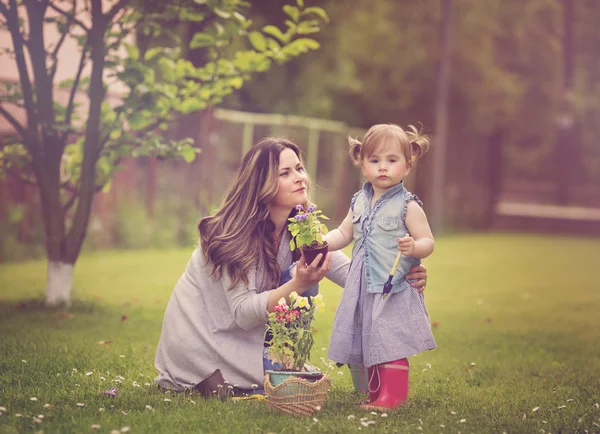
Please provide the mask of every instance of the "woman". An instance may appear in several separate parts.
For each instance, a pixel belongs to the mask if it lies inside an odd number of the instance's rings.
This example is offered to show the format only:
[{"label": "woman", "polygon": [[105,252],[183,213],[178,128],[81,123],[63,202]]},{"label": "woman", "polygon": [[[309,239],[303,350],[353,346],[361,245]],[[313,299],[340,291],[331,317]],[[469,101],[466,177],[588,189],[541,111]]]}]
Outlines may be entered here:
[{"label": "woman", "polygon": [[[322,255],[318,255],[311,264],[305,264],[303,256],[299,260],[290,280],[280,285],[281,272],[292,266],[293,258],[289,246],[290,235],[286,229],[287,221],[297,204],[307,204],[310,184],[297,146],[288,140],[266,138],[247,152],[220,208],[211,216],[202,219],[198,226],[200,245],[193,253],[185,271],[176,285],[166,310],[155,362],[159,375],[154,381],[161,387],[178,391],[195,388],[206,396],[216,393],[222,396],[227,394],[226,382],[240,391],[256,389],[263,382],[265,361],[263,355],[265,328],[269,315],[282,297],[289,301],[290,292],[304,293],[325,276],[343,288],[349,267],[349,258],[340,251],[327,254],[323,266],[317,267]],[[413,278],[420,279],[415,287],[424,288],[426,277],[425,268],[414,268]]]}]

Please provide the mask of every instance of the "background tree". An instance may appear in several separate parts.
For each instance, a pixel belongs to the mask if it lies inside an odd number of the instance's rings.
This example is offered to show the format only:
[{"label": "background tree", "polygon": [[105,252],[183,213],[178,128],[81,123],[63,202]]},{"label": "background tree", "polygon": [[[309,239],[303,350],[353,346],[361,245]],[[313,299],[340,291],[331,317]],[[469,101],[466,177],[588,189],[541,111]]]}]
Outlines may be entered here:
[{"label": "background tree", "polygon": [[[282,6],[287,18],[284,30],[271,24],[251,31],[251,21],[244,16],[248,3],[241,0],[178,0],[153,9],[144,1],[120,0],[107,6],[102,0],[67,0],[24,1],[11,0],[0,3],[0,25],[10,32],[13,48],[3,55],[13,56],[19,71],[19,85],[7,84],[0,96],[0,113],[14,128],[16,135],[3,146],[0,156],[0,166],[3,173],[10,171],[37,186],[40,194],[48,263],[46,305],[70,303],[73,268],[84,240],[94,194],[102,189],[109,188],[111,178],[123,157],[154,154],[164,157],[181,156],[191,162],[198,151],[188,139],[164,141],[160,133],[177,114],[192,113],[221,102],[225,96],[240,88],[251,74],[269,69],[274,62],[281,63],[320,46],[315,40],[305,36],[319,31],[319,23],[328,18],[321,8],[305,7],[302,0]],[[183,56],[177,26],[172,30],[164,22],[207,23],[190,41],[190,48],[204,48],[206,54],[204,62],[194,64]],[[80,49],[79,66],[71,79],[61,83],[54,83],[61,45],[68,39],[75,39]],[[135,31],[152,38],[153,44],[141,50],[126,38]],[[44,26],[55,25],[61,38],[53,47],[45,43]],[[69,88],[68,101],[62,103],[56,96],[57,86]],[[120,97],[110,102],[106,92],[119,86],[124,89]],[[25,111],[25,121],[21,123],[14,113],[19,107]]]},{"label": "background tree", "polygon": [[[444,196],[448,198],[444,224],[451,228],[488,226],[495,203],[502,196],[498,190],[515,192],[516,199],[555,202],[554,185],[557,174],[564,184],[564,172],[556,171],[556,120],[560,113],[563,97],[563,68],[562,43],[565,36],[563,0],[537,0],[514,2],[465,0],[453,4],[453,34],[452,75],[449,88],[448,144]],[[294,60],[280,68],[267,71],[268,80],[257,80],[226,100],[228,106],[255,111],[303,114],[337,120],[365,128],[379,122],[412,123],[422,122],[427,132],[435,135],[434,116],[437,65],[441,54],[437,36],[442,17],[440,0],[383,0],[375,2],[319,0],[318,4],[325,8],[335,6],[336,13],[323,37],[319,55],[306,62]],[[571,129],[559,163],[577,183],[568,198],[568,203],[585,203],[585,190],[592,190],[600,178],[600,152],[595,139],[598,135],[600,61],[599,34],[594,23],[600,18],[600,3],[590,0],[574,2],[572,55],[573,63],[572,91],[569,96],[576,123]],[[433,151],[418,164],[416,190],[431,207],[429,184],[432,180]],[[263,19],[274,19],[273,0],[265,0],[259,8]]]}]

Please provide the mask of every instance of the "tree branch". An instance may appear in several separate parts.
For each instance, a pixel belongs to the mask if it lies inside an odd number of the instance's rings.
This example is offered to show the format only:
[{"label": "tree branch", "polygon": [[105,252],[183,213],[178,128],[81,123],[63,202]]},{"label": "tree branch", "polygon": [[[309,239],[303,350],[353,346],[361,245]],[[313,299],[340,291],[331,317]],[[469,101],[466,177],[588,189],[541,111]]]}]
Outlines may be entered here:
[{"label": "tree branch", "polygon": [[67,201],[63,206],[63,211],[66,212],[72,207],[75,202],[76,198],[79,196],[77,195],[79,194],[75,193],[71,195]]},{"label": "tree branch", "polygon": [[9,18],[9,11],[5,4],[0,2],[0,14],[1,14],[6,18],[7,22]]},{"label": "tree branch", "polygon": [[10,0],[11,9],[7,9],[0,1],[0,10],[5,15],[10,32],[13,39],[14,51],[17,64],[24,101],[28,119],[28,128],[32,131],[37,131],[38,127],[38,122],[36,114],[32,85],[27,67],[23,46],[23,37],[20,32],[16,0]]},{"label": "tree branch", "polygon": [[73,0],[72,11],[73,15],[67,18],[66,29],[62,34],[53,51],[50,55],[53,61],[50,71],[50,76],[52,81],[55,74],[57,66],[57,54],[69,33],[71,25],[74,23],[75,15],[77,8],[77,0]]},{"label": "tree branch", "polygon": [[[87,55],[87,51],[89,47],[86,38],[86,42],[82,48],[82,52],[76,76],[70,92],[69,98],[66,109],[65,118],[65,124],[70,127],[72,115],[74,110],[74,102],[75,96],[77,92],[82,73],[86,62]],[[64,136],[60,139],[65,143],[67,138],[70,131],[65,131]]]},{"label": "tree branch", "polygon": [[119,0],[119,2],[114,5],[105,15],[107,23],[111,21],[116,15],[119,11],[125,8],[128,4],[130,0]]},{"label": "tree branch", "polygon": [[54,10],[82,28],[86,33],[90,30],[85,24],[76,18],[75,17],[75,7],[73,10],[73,14],[69,14],[69,13],[61,9],[57,6],[52,3],[53,2],[49,2],[49,6]]},{"label": "tree branch", "polygon": [[5,108],[0,105],[0,113],[13,127],[22,138],[23,138],[24,142],[27,142],[26,137],[26,129],[18,122],[16,118],[11,115]]},{"label": "tree branch", "polygon": [[[79,195],[79,192],[76,190],[71,190],[73,194],[71,195],[67,201],[63,206],[63,211],[66,212],[72,207]],[[95,194],[101,191],[104,187],[104,185],[96,185],[94,190],[94,194]]]}]

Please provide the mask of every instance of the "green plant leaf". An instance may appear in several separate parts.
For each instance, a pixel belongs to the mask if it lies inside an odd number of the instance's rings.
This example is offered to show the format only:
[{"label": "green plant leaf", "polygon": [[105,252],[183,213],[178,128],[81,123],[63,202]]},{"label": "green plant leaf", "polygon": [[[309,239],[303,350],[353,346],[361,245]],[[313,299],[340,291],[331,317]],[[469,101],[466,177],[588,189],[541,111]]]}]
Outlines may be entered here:
[{"label": "green plant leaf", "polygon": [[197,153],[195,148],[191,146],[188,146],[181,150],[181,155],[187,163],[190,163],[194,161]]},{"label": "green plant leaf", "polygon": [[133,60],[138,60],[140,55],[140,53],[138,47],[134,45],[125,43],[124,46],[125,48],[129,58]]},{"label": "green plant leaf", "polygon": [[298,22],[299,16],[300,16],[300,12],[298,8],[294,6],[288,5],[284,5],[283,8],[284,13],[286,13],[294,22]]},{"label": "green plant leaf", "polygon": [[289,36],[287,36],[281,32],[281,30],[277,27],[273,25],[267,25],[262,29],[264,33],[268,34],[274,37],[280,41],[286,44],[289,40]]},{"label": "green plant leaf", "polygon": [[216,40],[214,36],[210,34],[206,33],[196,33],[193,37],[191,43],[190,41],[189,47],[193,49],[198,48],[210,46],[215,46]]},{"label": "green plant leaf", "polygon": [[252,45],[256,50],[261,52],[266,50],[267,46],[267,42],[265,36],[261,33],[257,31],[253,31],[248,35],[248,39],[249,39]]},{"label": "green plant leaf", "polygon": [[327,12],[323,9],[319,7],[309,7],[304,9],[301,13],[302,16],[313,14],[318,15],[323,21],[327,23],[329,22],[329,18]]}]

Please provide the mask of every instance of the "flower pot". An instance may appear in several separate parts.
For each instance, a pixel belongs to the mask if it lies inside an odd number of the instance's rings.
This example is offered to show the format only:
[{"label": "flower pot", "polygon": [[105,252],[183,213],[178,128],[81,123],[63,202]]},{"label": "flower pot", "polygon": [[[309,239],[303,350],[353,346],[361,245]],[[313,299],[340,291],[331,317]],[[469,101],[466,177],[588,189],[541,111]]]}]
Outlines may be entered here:
[{"label": "flower pot", "polygon": [[321,244],[317,244],[316,242],[310,245],[301,247],[303,252],[306,260],[306,264],[310,265],[319,253],[323,253],[323,256],[318,264],[318,267],[322,266],[326,255],[328,251],[328,245],[326,241]]},{"label": "flower pot", "polygon": [[266,373],[269,374],[269,378],[272,386],[278,386],[286,380],[291,377],[295,377],[304,379],[309,382],[314,382],[318,380],[323,377],[323,373],[318,371],[287,371],[267,370]]},{"label": "flower pot", "polygon": [[[298,416],[309,416],[320,410],[326,402],[327,393],[332,381],[329,376],[320,372],[297,372],[275,371],[266,371],[265,375],[264,384],[266,400],[269,407],[286,413]],[[275,386],[271,383],[271,379],[276,382],[282,376],[288,377],[279,384]]]}]

